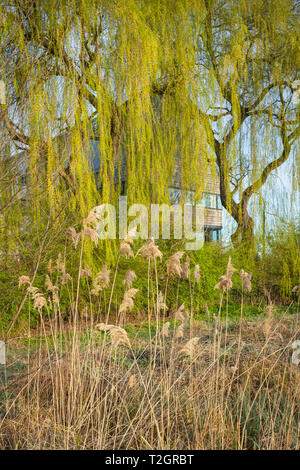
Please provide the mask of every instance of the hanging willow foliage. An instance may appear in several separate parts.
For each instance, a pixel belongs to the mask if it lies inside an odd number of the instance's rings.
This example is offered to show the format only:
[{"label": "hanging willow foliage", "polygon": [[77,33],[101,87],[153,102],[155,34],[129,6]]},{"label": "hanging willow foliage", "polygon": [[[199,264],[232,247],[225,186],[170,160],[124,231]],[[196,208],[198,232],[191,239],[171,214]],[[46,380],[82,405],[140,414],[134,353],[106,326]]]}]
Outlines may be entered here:
[{"label": "hanging willow foliage", "polygon": [[[18,206],[19,174],[26,175],[28,209],[36,220],[40,219],[42,204],[50,204],[53,217],[65,207],[67,211],[84,217],[92,207],[102,202],[116,202],[121,190],[121,177],[126,157],[126,190],[129,202],[167,202],[170,179],[175,170],[177,158],[181,159],[181,185],[184,190],[193,187],[199,196],[203,190],[208,173],[214,178],[220,177],[221,202],[237,222],[237,229],[232,240],[253,240],[254,206],[250,215],[248,210],[249,200],[255,194],[261,194],[261,189],[273,171],[289,159],[289,169],[294,175],[293,190],[299,189],[299,100],[295,99],[300,58],[297,22],[297,2],[290,0],[257,0],[253,1],[211,0],[83,0],[22,2],[18,0],[0,1],[1,40],[0,77],[5,84],[7,102],[1,105],[1,165],[3,177],[1,181],[1,202],[4,227],[12,226],[12,203],[14,208],[14,223],[25,211]],[[91,141],[95,142],[100,161],[99,172],[95,175],[89,157]]]}]

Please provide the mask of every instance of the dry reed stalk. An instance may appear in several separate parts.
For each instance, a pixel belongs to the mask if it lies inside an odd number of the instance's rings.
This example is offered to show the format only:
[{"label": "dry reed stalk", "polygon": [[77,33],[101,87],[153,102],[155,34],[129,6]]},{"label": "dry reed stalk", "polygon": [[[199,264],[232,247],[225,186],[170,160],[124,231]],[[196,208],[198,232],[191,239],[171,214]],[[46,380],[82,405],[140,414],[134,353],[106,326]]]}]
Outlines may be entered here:
[{"label": "dry reed stalk", "polygon": [[54,272],[55,268],[54,269],[52,259],[49,259],[47,266],[47,270],[51,275]]},{"label": "dry reed stalk", "polygon": [[227,290],[227,293],[232,287],[232,282],[231,278],[233,274],[237,270],[232,264],[231,260],[231,256],[229,256],[229,258],[226,270],[226,274],[221,276],[220,279],[219,283],[216,284],[214,288],[217,289],[223,290],[223,291]]},{"label": "dry reed stalk", "polygon": [[267,317],[265,320],[263,324],[263,329],[266,341],[267,342],[268,342],[273,324],[274,318],[273,309],[273,305],[271,302],[267,307]]},{"label": "dry reed stalk", "polygon": [[134,388],[137,384],[137,379],[135,374],[133,374],[129,377],[128,384],[129,388]]}]

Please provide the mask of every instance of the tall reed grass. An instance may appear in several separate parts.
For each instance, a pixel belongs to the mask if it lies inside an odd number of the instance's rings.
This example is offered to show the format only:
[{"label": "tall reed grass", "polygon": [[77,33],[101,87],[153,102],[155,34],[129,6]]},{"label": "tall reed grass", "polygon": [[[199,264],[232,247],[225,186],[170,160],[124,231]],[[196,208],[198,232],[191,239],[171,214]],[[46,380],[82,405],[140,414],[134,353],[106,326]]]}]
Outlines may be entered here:
[{"label": "tall reed grass", "polygon": [[[40,312],[39,326],[19,338],[7,337],[8,361],[1,371],[0,396],[0,449],[300,449],[300,372],[298,364],[299,313],[289,316],[289,308],[278,319],[274,314],[274,307],[270,302],[264,317],[255,322],[245,321],[242,300],[240,321],[232,323],[227,317],[222,322],[221,311],[228,312],[228,300],[236,271],[229,259],[226,271],[215,288],[220,289],[219,314],[211,321],[198,320],[194,297],[201,274],[201,267],[195,266],[193,276],[190,271],[190,261],[184,252],[176,252],[166,261],[166,281],[163,291],[158,281],[157,262],[163,263],[163,254],[152,239],[136,253],[145,257],[145,276],[148,280],[148,310],[145,323],[133,325],[127,317],[139,292],[134,286],[136,275],[129,269],[124,278],[124,298],[120,299],[118,312],[110,312],[120,257],[134,256],[134,243],[130,236],[121,242],[120,254],[112,276],[106,265],[91,281],[90,302],[79,312],[81,282],[93,275],[82,263],[85,239],[89,238],[96,243],[95,214],[91,211],[80,234],[70,228],[67,234],[80,254],[77,280],[67,274],[66,257],[59,256],[54,267],[52,262],[45,277],[45,291],[37,289],[25,273],[19,280],[19,288],[32,298],[33,307]],[[190,281],[191,310],[187,311],[183,304],[173,309],[166,303],[168,279],[172,276]],[[71,315],[67,321],[60,313],[60,293],[62,286],[68,286]],[[251,275],[242,271],[243,289],[251,290]]]}]

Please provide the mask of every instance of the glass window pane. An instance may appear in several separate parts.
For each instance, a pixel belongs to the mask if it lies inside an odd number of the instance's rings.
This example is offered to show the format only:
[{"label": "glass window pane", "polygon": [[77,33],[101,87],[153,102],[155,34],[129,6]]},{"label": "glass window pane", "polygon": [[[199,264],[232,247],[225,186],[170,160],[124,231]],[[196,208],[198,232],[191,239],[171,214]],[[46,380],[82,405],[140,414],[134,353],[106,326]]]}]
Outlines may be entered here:
[{"label": "glass window pane", "polygon": [[215,209],[216,209],[216,196],[215,194],[211,194],[210,197],[210,208]]},{"label": "glass window pane", "polygon": [[170,187],[169,189],[170,203],[173,204],[179,204],[180,200],[181,192],[181,190],[177,188],[174,188]]},{"label": "glass window pane", "polygon": [[202,203],[204,207],[209,208],[216,209],[217,201],[216,194],[204,193],[202,195]]},{"label": "glass window pane", "polygon": [[196,203],[193,200],[195,193],[194,191],[186,191],[186,204],[189,204],[193,205]]},{"label": "glass window pane", "polygon": [[216,242],[217,240],[217,231],[216,230],[212,230],[212,239],[211,237],[212,241]]},{"label": "glass window pane", "polygon": [[202,196],[202,203],[204,207],[209,208],[209,194],[207,193],[203,193]]}]

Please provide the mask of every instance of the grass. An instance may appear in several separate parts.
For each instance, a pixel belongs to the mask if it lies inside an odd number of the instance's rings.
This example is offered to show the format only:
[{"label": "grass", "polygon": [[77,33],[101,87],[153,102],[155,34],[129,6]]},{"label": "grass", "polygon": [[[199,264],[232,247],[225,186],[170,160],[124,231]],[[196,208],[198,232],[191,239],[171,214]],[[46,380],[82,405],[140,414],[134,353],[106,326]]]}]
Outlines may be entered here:
[{"label": "grass", "polygon": [[[125,326],[132,347],[111,348],[109,336],[98,330],[90,323],[81,323],[71,332],[65,322],[60,325],[61,335],[54,331],[54,320],[47,325],[52,332],[47,334],[41,325],[35,336],[15,340],[8,348],[8,363],[4,372],[2,367],[0,418],[1,433],[0,448],[123,449],[252,449],[299,449],[300,371],[291,361],[291,343],[299,333],[299,314],[286,313],[273,320],[272,330],[267,341],[264,332],[264,320],[237,322],[220,322],[216,336],[214,325],[207,321],[194,319],[193,326],[188,325],[182,339],[174,339],[178,321],[171,320],[170,337],[161,337],[161,322],[156,330],[156,323],[148,324]],[[199,336],[196,356],[180,356],[179,351],[189,338]],[[131,376],[135,377],[135,385],[129,385]]]},{"label": "grass", "polygon": [[[34,312],[39,321],[16,336],[10,334],[7,339],[7,365],[0,368],[0,449],[239,449],[300,449],[300,367],[291,362],[292,342],[300,337],[299,303],[293,302],[285,308],[273,305],[252,305],[241,292],[241,303],[231,300],[230,279],[236,286],[238,275],[230,273],[232,266],[228,261],[226,273],[229,288],[219,291],[218,301],[205,305],[190,272],[188,280],[160,273],[165,269],[151,258],[144,260],[143,292],[138,291],[143,298],[144,309],[134,314],[134,301],[127,301],[127,310],[121,314],[112,301],[123,280],[118,278],[118,265],[111,274],[110,287],[101,291],[97,298],[84,290],[84,303],[81,296],[83,285],[89,289],[94,281],[80,280],[83,246],[82,242],[78,270],[69,285],[61,282],[66,269],[63,260],[52,274],[47,294],[40,283],[38,290],[30,280],[23,286],[29,321],[36,298],[38,302]],[[190,296],[185,308],[180,308],[180,290],[184,287]],[[61,309],[61,291],[68,292],[62,302],[70,307],[70,317],[64,316]],[[176,256],[174,270],[179,273],[183,255]],[[166,322],[169,322],[169,332],[164,335]],[[123,291],[115,305],[122,302]],[[167,294],[171,285],[172,297]]]}]

